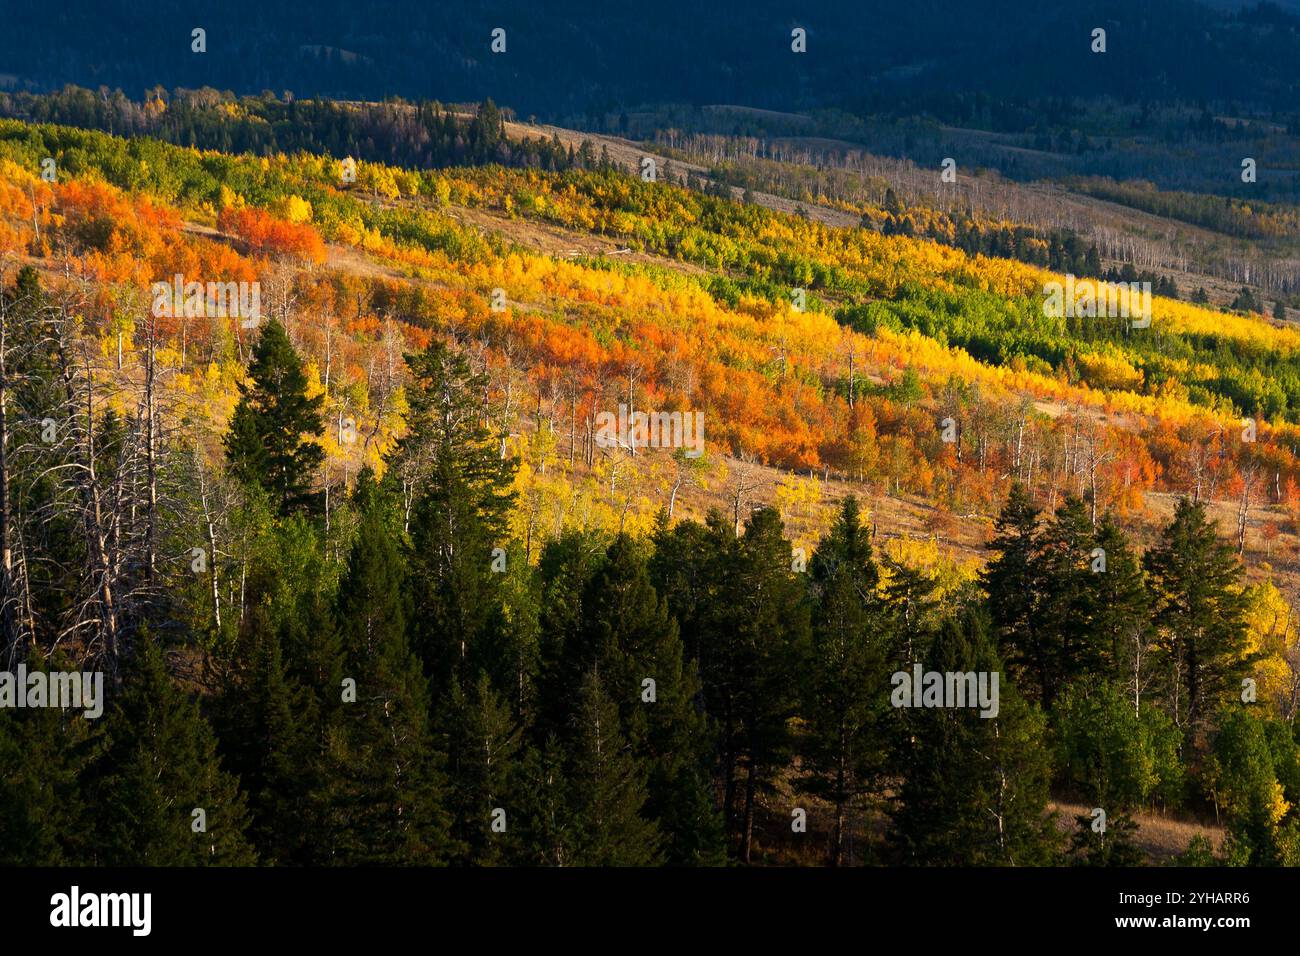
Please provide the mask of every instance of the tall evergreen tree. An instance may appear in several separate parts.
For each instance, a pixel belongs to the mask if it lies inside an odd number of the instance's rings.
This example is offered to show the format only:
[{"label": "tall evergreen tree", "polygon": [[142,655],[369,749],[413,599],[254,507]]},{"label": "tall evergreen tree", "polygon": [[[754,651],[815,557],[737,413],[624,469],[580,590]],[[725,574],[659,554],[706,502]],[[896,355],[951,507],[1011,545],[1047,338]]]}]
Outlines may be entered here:
[{"label": "tall evergreen tree", "polygon": [[1196,735],[1205,728],[1217,704],[1231,692],[1239,692],[1239,681],[1248,666],[1247,651],[1246,604],[1242,589],[1242,570],[1230,546],[1217,538],[1217,525],[1207,519],[1204,505],[1184,498],[1178,502],[1172,522],[1163,530],[1160,543],[1145,555],[1152,593],[1158,663],[1163,672],[1170,711],[1190,746],[1195,744]]},{"label": "tall evergreen tree", "polygon": [[[247,838],[248,812],[236,779],[220,767],[214,734],[195,703],[173,683],[166,670],[161,649],[146,635],[142,635],[122,688],[107,719],[108,746],[100,762],[92,789],[96,808],[96,863],[113,866],[248,865],[256,860]],[[206,829],[195,830],[201,819]]]},{"label": "tall evergreen tree", "polygon": [[[716,862],[721,852],[719,819],[704,809],[710,805],[707,764],[712,752],[705,722],[696,707],[701,688],[693,664],[685,664],[677,625],[652,586],[646,556],[629,535],[619,534],[609,546],[603,563],[588,583],[583,603],[584,622],[577,638],[566,647],[570,674],[584,675],[596,671],[618,707],[622,729],[638,759],[642,760],[648,772],[649,801],[646,816],[658,822],[665,837],[667,858],[674,863]],[[567,695],[577,698],[580,683]]]},{"label": "tall evergreen tree", "polygon": [[1105,662],[1095,631],[1096,589],[1104,571],[1094,571],[1093,567],[1101,567],[1102,556],[1094,556],[1095,543],[1092,524],[1084,501],[1069,495],[1037,535],[1030,561],[1029,579],[1038,591],[1033,597],[1033,631],[1030,645],[1021,649],[1033,660],[1039,699],[1045,709],[1050,709],[1060,692],[1071,682],[1086,672],[1100,670]]},{"label": "tall evergreen tree", "polygon": [[886,722],[888,718],[887,675],[888,642],[883,609],[876,593],[879,574],[873,560],[868,532],[861,525],[857,500],[847,497],[835,524],[817,548],[809,568],[813,599],[811,650],[802,710],[806,728],[802,743],[805,790],[830,802],[835,808],[830,855],[832,867],[844,863],[849,816],[856,801],[880,788],[887,746]]},{"label": "tall evergreen tree", "polygon": [[720,729],[725,813],[742,862],[750,863],[759,797],[771,788],[775,774],[791,753],[789,719],[797,709],[797,686],[789,677],[798,671],[806,655],[810,628],[809,609],[802,581],[793,574],[790,542],[785,538],[779,514],[772,508],[759,508],[751,515],[742,537],[732,545],[714,614],[707,631],[703,676],[710,710]]},{"label": "tall evergreen tree", "polygon": [[1036,640],[1036,601],[1042,589],[1035,577],[1037,550],[1036,536],[1039,511],[1032,503],[1029,493],[1023,485],[1016,483],[1012,487],[1007,500],[995,524],[995,536],[987,547],[995,554],[983,570],[982,581],[988,596],[988,605],[995,637],[1000,651],[1013,671],[1022,676],[1022,683],[1032,683],[1040,694],[1048,681],[1047,660]]},{"label": "tall evergreen tree", "polygon": [[1093,627],[1099,651],[1107,658],[1110,680],[1120,686],[1126,686],[1134,706],[1139,706],[1146,681],[1144,670],[1146,651],[1150,641],[1150,602],[1141,559],[1109,512],[1096,527],[1095,542],[1105,555],[1105,571],[1094,576]]},{"label": "tall evergreen tree", "polygon": [[262,607],[252,610],[251,625],[241,638],[223,675],[223,687],[213,709],[213,723],[219,737],[224,764],[237,775],[248,798],[251,820],[249,834],[262,859],[271,864],[306,863],[313,859],[311,848],[318,823],[307,810],[316,794],[326,785],[319,768],[318,750],[321,726],[315,697],[303,690],[289,674],[283,659],[280,640]]},{"label": "tall evergreen tree", "polygon": [[601,679],[594,670],[584,678],[574,719],[568,774],[572,787],[570,801],[574,831],[572,864],[582,866],[648,866],[660,862],[660,835],[655,824],[642,814],[647,800],[645,773],[620,732],[617,709],[607,695]]},{"label": "tall evergreen tree", "polygon": [[[520,745],[520,730],[506,701],[493,688],[487,674],[482,673],[466,692],[456,683],[450,691],[451,703],[448,709],[448,757],[447,786],[453,822],[452,832],[464,862],[485,865],[502,862],[509,856],[510,820],[519,811],[514,784]],[[505,829],[493,828],[498,822],[505,824]]]},{"label": "tall evergreen tree", "polygon": [[307,378],[301,360],[279,321],[271,320],[263,325],[248,371],[249,381],[239,384],[240,400],[233,414],[225,440],[226,459],[232,475],[246,485],[264,490],[282,516],[301,511],[314,511],[320,506],[320,494],[311,490],[315,472],[325,458],[324,449],[314,440],[325,433],[321,412],[324,396],[307,397]]},{"label": "tall evergreen tree", "polygon": [[[906,862],[921,865],[1039,865],[1054,862],[1057,849],[1056,826],[1046,811],[1050,766],[1041,742],[1046,732],[1046,722],[1037,708],[1023,699],[1008,680],[1000,680],[997,716],[985,717],[972,707],[919,707],[898,710],[900,729],[893,767],[901,779],[893,812],[893,836]],[[1002,667],[977,610],[966,609],[942,625],[924,661],[926,671],[985,674],[1000,673]]]},{"label": "tall evergreen tree", "polygon": [[885,630],[889,645],[888,658],[891,669],[910,669],[919,659],[939,621],[939,603],[936,597],[937,584],[935,578],[924,570],[892,559],[887,554],[882,556],[882,565],[887,574],[883,590],[886,623]]},{"label": "tall evergreen tree", "polygon": [[500,454],[495,437],[482,421],[482,397],[487,387],[486,376],[473,373],[464,357],[436,341],[420,354],[406,356],[411,375],[409,433],[401,440],[391,469],[392,481],[403,483],[403,494],[411,500],[409,556],[416,596],[413,644],[438,690],[448,687],[453,677],[465,686],[482,669],[494,674],[504,669],[489,640],[502,615],[499,575],[493,572],[494,548],[506,548],[506,515],[514,499],[510,487],[513,465]]},{"label": "tall evergreen tree", "polygon": [[570,531],[545,544],[537,567],[541,596],[539,623],[541,631],[539,661],[539,712],[533,740],[539,745],[553,734],[562,736],[566,730],[573,705],[575,689],[580,686],[585,655],[582,648],[584,623],[587,618],[583,603],[589,592],[589,583],[605,559],[607,539],[595,533]]},{"label": "tall evergreen tree", "polygon": [[540,620],[541,614],[540,580],[518,542],[513,542],[507,550],[507,568],[501,575],[501,616],[496,628],[501,664],[497,671],[503,697],[509,704],[516,721],[522,726],[532,725],[538,719],[543,643]]},{"label": "tall evergreen tree", "polygon": [[514,830],[510,843],[514,860],[523,865],[560,866],[570,865],[574,857],[575,830],[569,807],[570,796],[564,750],[557,735],[551,733],[541,745],[527,748],[519,762],[517,793],[518,811],[514,816]]},{"label": "tall evergreen tree", "polygon": [[[104,744],[97,720],[87,719],[82,711],[49,708],[5,709],[0,709],[0,866],[62,866],[83,864],[94,853],[94,809],[86,794],[87,772]],[[26,661],[29,672],[47,669],[45,664],[33,656]],[[60,655],[53,666],[62,670],[67,664]]]},{"label": "tall evergreen tree", "polygon": [[702,645],[703,631],[717,601],[719,584],[722,577],[722,565],[734,544],[734,533],[729,524],[716,509],[711,509],[704,523],[686,519],[670,526],[665,509],[657,515],[653,539],[655,549],[649,565],[652,583],[657,593],[667,601],[669,610],[677,621],[687,660],[701,662],[706,652]]},{"label": "tall evergreen tree", "polygon": [[[338,720],[327,731],[327,759],[335,783],[330,805],[332,858],[340,863],[431,864],[444,863],[455,849],[451,842],[441,758],[434,748],[429,723],[428,687],[418,661],[410,651],[406,637],[406,584],[396,543],[381,508],[374,507],[364,515],[339,588],[338,629],[344,644],[344,685]],[[352,686],[355,681],[355,700],[344,697]]]}]

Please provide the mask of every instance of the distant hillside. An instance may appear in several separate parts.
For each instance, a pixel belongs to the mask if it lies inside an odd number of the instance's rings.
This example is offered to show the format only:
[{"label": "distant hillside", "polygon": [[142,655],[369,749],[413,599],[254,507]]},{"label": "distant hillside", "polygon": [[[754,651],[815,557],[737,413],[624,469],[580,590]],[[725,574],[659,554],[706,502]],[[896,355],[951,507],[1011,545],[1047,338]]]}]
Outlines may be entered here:
[{"label": "distant hillside", "polygon": [[[122,88],[134,96],[153,85],[199,87],[377,99],[394,95],[451,101],[493,98],[556,121],[648,103],[731,103],[777,109],[829,107],[860,109],[899,105],[899,96],[973,94],[997,98],[1114,96],[1130,100],[1221,100],[1294,111],[1300,102],[1293,66],[1300,57],[1300,18],[1274,5],[1223,11],[1192,0],[1054,0],[915,0],[875,0],[797,8],[776,0],[727,0],[707,5],[661,0],[648,18],[641,7],[573,0],[537,3],[456,0],[434,4],[405,0],[319,0],[305,18],[299,5],[238,0],[136,4],[119,0],[71,0],[53,7],[16,5],[0,34],[0,74],[13,87],[56,88],[65,83]],[[1107,29],[1108,51],[1104,58],[1089,51],[1092,29]],[[488,48],[493,28],[506,30],[506,51],[496,55]],[[791,30],[807,30],[807,53],[791,53]],[[206,54],[191,53],[191,30],[206,29]]]}]

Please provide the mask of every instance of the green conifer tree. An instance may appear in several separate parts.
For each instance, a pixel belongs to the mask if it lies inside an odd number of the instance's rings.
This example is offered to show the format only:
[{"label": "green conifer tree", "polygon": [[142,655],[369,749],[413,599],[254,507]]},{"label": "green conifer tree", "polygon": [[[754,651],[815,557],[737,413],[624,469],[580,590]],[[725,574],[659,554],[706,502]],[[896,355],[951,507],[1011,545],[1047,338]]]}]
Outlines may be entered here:
[{"label": "green conifer tree", "polygon": [[603,561],[608,543],[604,537],[595,533],[570,531],[547,543],[542,551],[537,570],[540,587],[539,709],[537,725],[533,730],[534,742],[540,746],[551,734],[563,736],[567,731],[569,717],[573,709],[576,689],[581,684],[584,656],[581,649],[582,631],[586,617],[583,606],[589,582]]},{"label": "green conifer tree", "polygon": [[892,559],[887,554],[882,556],[882,565],[887,574],[883,588],[884,606],[886,617],[885,631],[889,646],[888,654],[889,670],[910,669],[919,659],[939,621],[939,603],[936,597],[937,585],[934,576],[924,570]]},{"label": "green conifer tree", "polygon": [[1140,555],[1135,551],[1112,515],[1108,513],[1097,526],[1094,543],[1104,554],[1105,570],[1093,576],[1093,627],[1099,653],[1103,654],[1108,664],[1109,679],[1119,686],[1129,686],[1131,700],[1139,700],[1144,683],[1143,662],[1150,639],[1150,601]]},{"label": "green conifer tree", "polygon": [[[901,780],[893,813],[893,838],[906,862],[921,865],[1040,865],[1054,862],[1059,847],[1054,822],[1046,810],[1050,772],[1049,758],[1042,744],[1047,724],[1039,711],[1020,696],[1010,682],[1000,678],[997,716],[985,718],[977,708],[949,706],[898,708],[901,728],[893,765]],[[926,671],[983,674],[1001,673],[1002,667],[977,610],[967,609],[943,624],[923,662]]]},{"label": "green conifer tree", "polygon": [[[0,708],[0,866],[54,866],[87,865],[93,858],[94,821],[85,790],[88,769],[104,745],[97,719],[87,719],[82,711],[47,708],[14,710]],[[29,673],[46,667],[40,660],[32,656],[26,660]],[[61,656],[53,666],[60,671],[68,666]]]},{"label": "green conifer tree", "polygon": [[245,485],[265,491],[281,515],[318,509],[321,495],[311,490],[316,471],[324,459],[324,449],[314,440],[325,432],[320,410],[324,396],[307,397],[307,381],[302,362],[279,321],[272,320],[263,325],[248,371],[249,381],[240,384],[240,400],[233,414],[225,440],[226,459],[231,473]]},{"label": "green conifer tree", "polygon": [[262,859],[271,864],[303,863],[311,861],[315,832],[320,822],[307,812],[315,793],[326,784],[320,773],[318,754],[322,728],[315,697],[302,689],[289,673],[283,658],[279,637],[262,607],[252,609],[250,626],[242,636],[223,676],[222,689],[213,709],[213,723],[219,737],[224,766],[237,776],[247,797],[251,818],[249,834]]},{"label": "green conifer tree", "polygon": [[256,857],[247,837],[248,811],[237,780],[219,765],[215,735],[195,704],[168,676],[160,647],[144,633],[137,642],[135,655],[105,723],[109,744],[96,769],[94,792],[96,828],[96,863],[113,866],[250,865]]},{"label": "green conifer tree", "polygon": [[571,786],[569,802],[573,824],[573,866],[650,866],[660,862],[661,837],[655,824],[643,815],[648,795],[644,771],[619,730],[618,710],[605,692],[601,678],[593,671],[584,679],[576,710],[569,753],[568,776]]},{"label": "green conifer tree", "polygon": [[1146,856],[1136,841],[1138,824],[1125,811],[1106,814],[1104,826],[1100,825],[1099,819],[1091,814],[1076,815],[1076,831],[1071,835],[1070,858],[1075,866],[1095,867],[1134,867],[1144,865]]},{"label": "green conifer tree", "polygon": [[[645,815],[657,822],[665,838],[665,855],[671,863],[718,862],[722,850],[720,820],[705,809],[711,804],[707,769],[712,750],[706,723],[696,706],[701,690],[693,664],[685,663],[677,625],[652,585],[646,556],[629,535],[619,534],[607,549],[604,561],[588,583],[583,602],[584,621],[578,636],[566,648],[569,673],[582,675],[595,670],[618,707],[621,727],[637,759],[642,761],[648,773],[649,800]],[[569,695],[577,697],[580,684]]]},{"label": "green conifer tree", "polygon": [[792,571],[792,551],[778,513],[770,507],[753,511],[741,539],[733,543],[728,558],[716,564],[725,574],[708,631],[709,651],[703,662],[706,694],[711,696],[710,710],[720,729],[725,813],[742,862],[750,863],[759,797],[772,786],[775,773],[786,764],[792,748],[789,720],[797,710],[797,683],[789,677],[801,668],[808,649],[810,619],[804,584]]},{"label": "green conifer tree", "polygon": [[434,749],[429,723],[429,700],[426,679],[406,640],[406,582],[398,550],[387,520],[378,507],[364,514],[339,590],[337,624],[345,655],[338,718],[327,730],[327,762],[334,785],[330,800],[331,858],[340,863],[437,864],[445,862],[455,849],[450,838],[441,756]]},{"label": "green conifer tree", "polygon": [[1032,644],[1023,649],[1034,662],[1033,672],[1037,675],[1039,699],[1045,709],[1050,709],[1059,694],[1071,682],[1086,672],[1100,670],[1104,662],[1095,631],[1096,589],[1101,577],[1101,555],[1094,555],[1095,541],[1090,517],[1083,501],[1069,495],[1038,534],[1030,561],[1029,580],[1038,584],[1038,592],[1034,597]]},{"label": "green conifer tree", "polygon": [[1207,519],[1204,505],[1184,498],[1178,502],[1172,522],[1163,530],[1160,542],[1147,553],[1145,561],[1152,593],[1159,670],[1163,673],[1170,712],[1189,746],[1195,746],[1197,734],[1204,730],[1218,703],[1240,690],[1239,680],[1248,666],[1245,598],[1242,591],[1242,569],[1230,546],[1217,538],[1217,525]]},{"label": "green conifer tree", "polygon": [[466,692],[458,684],[452,686],[447,720],[448,734],[447,786],[453,822],[452,832],[464,862],[480,865],[497,864],[508,857],[513,833],[510,828],[511,817],[519,811],[514,786],[521,734],[509,705],[493,688],[487,674],[482,673]]},{"label": "green conifer tree", "polygon": [[563,745],[555,734],[550,734],[541,746],[528,747],[519,762],[516,787],[518,811],[513,817],[515,830],[510,841],[514,861],[526,866],[569,866],[573,859],[575,832],[569,805],[569,790]]},{"label": "green conifer tree", "polygon": [[802,710],[805,726],[801,748],[804,772],[803,789],[834,805],[834,823],[831,837],[830,864],[837,867],[844,862],[850,815],[859,799],[880,789],[887,747],[886,723],[888,719],[887,677],[888,637],[885,631],[884,611],[876,594],[879,573],[873,561],[868,531],[861,526],[857,500],[847,497],[835,524],[817,548],[809,568],[813,597],[812,644]]},{"label": "green conifer tree", "polygon": [[1036,534],[1039,510],[1033,505],[1028,490],[1018,483],[1012,486],[1007,500],[995,524],[995,536],[987,547],[995,554],[983,570],[982,581],[987,594],[994,636],[999,649],[1013,673],[1019,675],[1022,684],[1035,688],[1040,698],[1049,679],[1047,658],[1037,640],[1037,601],[1042,591],[1041,584],[1035,577],[1037,550]]},{"label": "green conifer tree", "polygon": [[514,499],[510,487],[513,465],[501,456],[497,440],[482,422],[481,397],[486,387],[485,376],[473,373],[464,357],[436,341],[420,354],[406,356],[411,375],[409,432],[399,443],[391,472],[417,489],[411,513],[409,559],[416,597],[412,633],[414,646],[438,692],[448,688],[454,678],[464,687],[485,669],[501,688],[511,676],[510,664],[501,660],[493,635],[502,617],[501,575],[493,570],[494,550],[506,548],[506,515]]}]

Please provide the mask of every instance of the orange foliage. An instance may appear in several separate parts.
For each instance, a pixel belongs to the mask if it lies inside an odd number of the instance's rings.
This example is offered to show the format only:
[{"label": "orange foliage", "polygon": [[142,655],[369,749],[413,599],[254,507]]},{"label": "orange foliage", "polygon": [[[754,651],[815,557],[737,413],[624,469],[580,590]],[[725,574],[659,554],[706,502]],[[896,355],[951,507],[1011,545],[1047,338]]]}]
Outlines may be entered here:
[{"label": "orange foliage", "polygon": [[290,223],[257,208],[228,206],[220,212],[217,229],[243,240],[252,254],[279,259],[287,259],[310,264],[322,264],[326,257],[325,246],[318,232],[311,225]]}]

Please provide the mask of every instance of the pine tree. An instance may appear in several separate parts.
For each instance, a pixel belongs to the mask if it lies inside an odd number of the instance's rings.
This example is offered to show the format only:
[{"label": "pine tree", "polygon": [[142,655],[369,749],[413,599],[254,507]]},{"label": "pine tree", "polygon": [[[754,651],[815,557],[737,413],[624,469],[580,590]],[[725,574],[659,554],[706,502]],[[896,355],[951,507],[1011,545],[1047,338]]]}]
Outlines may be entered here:
[{"label": "pine tree", "polygon": [[561,866],[571,865],[573,859],[575,832],[569,804],[569,792],[564,750],[557,736],[551,733],[541,745],[527,748],[520,761],[517,779],[518,811],[514,816],[514,829],[510,844],[514,860],[522,865]]},{"label": "pine tree", "polygon": [[807,652],[810,627],[809,610],[802,581],[796,579],[791,567],[791,544],[785,539],[779,514],[772,508],[759,508],[752,514],[741,539],[734,543],[728,560],[721,562],[725,575],[708,632],[709,653],[703,662],[706,694],[710,699],[709,709],[719,727],[723,762],[724,810],[742,862],[751,862],[755,819],[760,795],[771,787],[775,772],[787,762],[792,743],[788,722],[796,710],[796,685],[789,675],[797,672]]},{"label": "pine tree", "polygon": [[[985,717],[972,707],[918,707],[898,710],[901,725],[893,765],[901,780],[894,807],[892,836],[906,862],[922,865],[1039,865],[1053,862],[1057,851],[1056,828],[1046,809],[1050,768],[1042,743],[1047,725],[1037,708],[1023,700],[1009,681],[1000,678],[997,716]],[[968,609],[942,625],[923,662],[927,671],[987,674],[1000,672],[1002,667],[977,611]]]},{"label": "pine tree", "polygon": [[1190,746],[1206,724],[1217,703],[1239,688],[1238,681],[1247,668],[1245,602],[1241,587],[1242,570],[1230,546],[1217,539],[1217,525],[1207,520],[1204,505],[1184,498],[1178,502],[1172,522],[1163,530],[1160,543],[1145,555],[1152,593],[1158,663],[1164,673],[1171,713]]},{"label": "pine tree", "polygon": [[700,663],[700,670],[704,669],[703,660],[707,653],[705,632],[714,616],[725,564],[734,546],[734,533],[729,523],[716,509],[710,509],[704,524],[687,519],[669,527],[667,514],[663,510],[657,517],[653,538],[655,549],[649,565],[651,581],[656,590],[666,601],[670,612],[678,623],[686,659]]},{"label": "pine tree", "polygon": [[1032,503],[1028,491],[1017,482],[1012,487],[1007,500],[995,524],[995,536],[987,547],[996,555],[987,563],[982,575],[995,637],[1000,650],[1015,673],[1022,675],[1022,683],[1033,683],[1040,696],[1050,680],[1047,657],[1036,640],[1037,601],[1042,589],[1035,575],[1037,551],[1036,534],[1039,511]]},{"label": "pine tree", "polygon": [[540,686],[542,662],[541,603],[540,580],[518,542],[513,542],[507,549],[507,566],[501,577],[501,615],[496,627],[501,664],[498,673],[502,682],[501,693],[508,702],[515,719],[521,726],[530,726],[536,721],[540,705]]},{"label": "pine tree", "polygon": [[[482,672],[467,692],[453,684],[447,721],[449,746],[447,785],[453,822],[453,838],[461,849],[463,862],[489,866],[501,862],[508,856],[511,837],[510,822],[519,809],[513,784],[520,743],[520,730],[507,703],[493,688],[487,674]],[[497,819],[505,823],[505,831],[492,829]],[[493,816],[503,810],[504,816]]]},{"label": "pine tree", "polygon": [[937,622],[938,602],[935,595],[937,585],[934,577],[922,570],[894,560],[886,554],[881,557],[887,575],[883,590],[886,619],[885,633],[889,642],[888,659],[890,670],[909,670],[920,658],[920,654],[930,639]]},{"label": "pine tree", "polygon": [[[103,736],[98,727],[98,719],[87,719],[82,711],[53,708],[33,708],[17,711],[0,708],[0,866],[56,866],[85,865],[92,860],[94,827],[93,810],[84,791],[87,770],[103,746]],[[46,667],[34,656],[26,661],[29,673]],[[64,670],[65,662],[59,656],[54,668]]]},{"label": "pine tree", "polygon": [[653,711],[641,705],[642,679],[653,678],[665,694],[681,693],[681,649],[676,626],[651,584],[645,560],[628,534],[619,534],[610,544],[601,563],[587,583],[583,598],[581,626],[564,650],[569,662],[564,669],[574,683],[564,690],[574,698],[587,672],[598,667],[603,683],[615,701],[633,745],[640,745],[650,733],[649,722]]},{"label": "pine tree", "polygon": [[323,784],[317,752],[322,728],[315,698],[301,688],[289,674],[282,655],[280,640],[262,607],[252,610],[250,626],[241,638],[224,675],[222,691],[214,707],[213,722],[218,734],[224,765],[237,776],[247,797],[252,820],[248,831],[262,859],[271,864],[310,863],[317,821],[306,810]]},{"label": "pine tree", "polygon": [[226,453],[228,473],[249,487],[264,490],[269,486],[271,473],[270,454],[266,447],[257,409],[250,402],[242,401],[234,409],[228,424],[228,430],[223,442]]},{"label": "pine tree", "polygon": [[604,560],[607,542],[602,536],[589,532],[569,531],[547,543],[539,559],[537,573],[540,584],[539,714],[533,740],[540,745],[551,734],[564,735],[573,706],[575,689],[581,685],[584,656],[581,647],[585,617],[583,605],[590,581]]},{"label": "pine tree", "polygon": [[498,654],[486,643],[501,615],[500,581],[492,569],[494,548],[505,548],[507,512],[512,504],[512,464],[500,455],[492,434],[481,421],[481,397],[486,389],[486,376],[472,373],[465,358],[436,341],[420,354],[406,356],[411,376],[409,432],[400,442],[391,471],[392,481],[403,483],[403,493],[412,500],[409,559],[417,597],[412,642],[437,690],[446,689],[454,678],[465,686],[481,669],[496,675],[504,669]]},{"label": "pine tree", "polygon": [[[95,862],[109,866],[250,865],[256,858],[247,838],[248,812],[236,779],[220,767],[214,734],[195,703],[168,677],[161,648],[145,634],[137,642],[135,655],[105,726],[110,743],[98,765],[93,789],[97,829]],[[205,830],[195,830],[202,820]]]},{"label": "pine tree", "polygon": [[344,648],[344,683],[355,681],[355,701],[343,698],[336,721],[327,729],[327,761],[335,783],[330,799],[330,846],[332,858],[339,863],[442,864],[456,848],[451,844],[440,755],[434,749],[429,724],[428,687],[418,661],[410,651],[406,639],[406,580],[388,521],[379,508],[372,508],[363,516],[339,591],[337,621]]},{"label": "pine tree", "polygon": [[[576,639],[566,647],[570,675],[596,671],[619,709],[620,725],[634,753],[648,771],[649,801],[645,815],[658,823],[665,836],[667,859],[674,863],[696,863],[719,859],[719,823],[714,814],[702,812],[710,803],[706,769],[711,750],[705,722],[696,707],[701,688],[693,665],[683,664],[683,650],[675,622],[651,583],[646,557],[629,535],[619,534],[609,546],[603,563],[589,581],[583,601],[583,625]],[[569,696],[576,699],[580,687],[574,686]]]},{"label": "pine tree", "polygon": [[834,805],[835,819],[831,841],[830,864],[838,867],[844,860],[848,817],[856,801],[880,788],[887,743],[888,702],[883,690],[886,685],[888,639],[884,629],[884,614],[875,592],[879,575],[873,560],[868,532],[861,526],[856,498],[846,498],[836,523],[817,548],[809,568],[814,604],[812,616],[812,644],[802,710],[806,728],[801,747],[805,775],[802,788]]},{"label": "pine tree", "polygon": [[1032,643],[1022,649],[1034,662],[1033,672],[1037,675],[1039,699],[1045,709],[1050,709],[1059,693],[1071,682],[1086,672],[1100,670],[1104,661],[1094,626],[1096,611],[1095,589],[1103,572],[1093,570],[1100,558],[1093,555],[1095,545],[1092,526],[1087,509],[1080,499],[1068,496],[1037,536],[1029,565],[1029,580],[1038,584],[1039,591],[1034,602]]},{"label": "pine tree", "polygon": [[1133,549],[1112,515],[1107,513],[1097,527],[1094,541],[1104,554],[1106,570],[1094,576],[1093,626],[1098,648],[1108,661],[1110,679],[1118,685],[1128,686],[1135,706],[1139,704],[1145,680],[1143,671],[1144,659],[1150,639],[1150,601],[1140,556]]},{"label": "pine tree", "polygon": [[660,835],[655,824],[642,814],[647,800],[645,774],[619,730],[618,711],[605,692],[602,680],[593,670],[583,681],[574,722],[568,771],[574,835],[572,864],[580,866],[649,866],[660,862]]},{"label": "pine tree", "polygon": [[709,632],[717,623],[716,606],[724,561],[734,547],[734,532],[718,511],[711,511],[705,524],[684,520],[669,528],[666,511],[659,514],[653,538],[655,549],[648,568],[655,591],[662,596],[679,627],[684,658],[683,673],[690,682],[698,682],[699,689],[691,695],[691,704],[707,733],[707,746],[699,750],[703,759],[698,766],[689,758],[678,762],[679,783],[671,787],[672,797],[658,812],[662,827],[669,835],[668,862],[718,866],[726,861],[726,826],[715,799],[712,770],[716,759],[717,733],[708,711],[709,697],[700,678],[703,657],[710,651]]},{"label": "pine tree", "polygon": [[344,655],[333,594],[316,589],[300,596],[291,611],[279,625],[277,632],[287,675],[312,697],[312,704],[322,723],[339,708],[339,690],[344,662]]},{"label": "pine tree", "polygon": [[265,491],[282,515],[319,509],[320,494],[311,490],[315,472],[324,459],[324,449],[313,440],[325,432],[320,410],[324,396],[307,397],[307,381],[302,362],[279,321],[271,320],[263,327],[248,370],[249,381],[240,384],[240,400],[233,414],[225,441],[226,459],[232,474],[245,485]]},{"label": "pine tree", "polygon": [[1107,813],[1104,827],[1099,827],[1097,818],[1090,814],[1076,815],[1076,829],[1071,838],[1070,858],[1074,865],[1089,867],[1134,867],[1144,865],[1146,856],[1135,840],[1138,829],[1136,822],[1125,812]]}]

